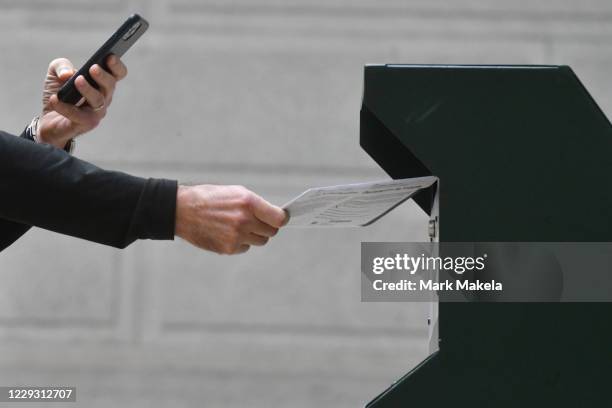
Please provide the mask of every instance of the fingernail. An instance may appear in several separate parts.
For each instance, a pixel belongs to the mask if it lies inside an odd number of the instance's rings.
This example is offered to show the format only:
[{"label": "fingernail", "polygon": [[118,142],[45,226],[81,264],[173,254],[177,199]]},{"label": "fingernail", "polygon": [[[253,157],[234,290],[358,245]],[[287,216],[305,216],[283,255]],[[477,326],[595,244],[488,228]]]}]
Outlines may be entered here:
[{"label": "fingernail", "polygon": [[59,72],[59,76],[63,76],[65,74],[70,72],[69,68],[65,67],[61,67],[63,68],[60,68]]}]

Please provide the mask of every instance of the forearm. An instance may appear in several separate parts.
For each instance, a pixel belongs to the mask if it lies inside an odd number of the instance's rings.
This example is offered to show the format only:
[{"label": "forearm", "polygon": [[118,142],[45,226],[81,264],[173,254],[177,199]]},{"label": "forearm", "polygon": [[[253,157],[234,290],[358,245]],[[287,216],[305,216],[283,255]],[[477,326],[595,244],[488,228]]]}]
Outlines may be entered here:
[{"label": "forearm", "polygon": [[173,239],[177,189],[176,182],[167,180],[144,179],[117,172],[105,171],[91,164],[75,158],[60,150],[49,146],[33,144],[22,139],[0,133],[0,218],[28,225],[32,225],[96,242],[122,248],[137,239]]},{"label": "forearm", "polygon": [[[4,250],[15,242],[31,229],[32,226],[3,219],[0,219],[0,251]],[[33,143],[37,142],[33,134],[32,124],[23,130],[19,137]],[[72,144],[63,144],[64,150],[69,151]]]},{"label": "forearm", "polygon": [[[25,234],[32,227],[28,225],[10,221],[2,219],[0,219],[0,251],[4,250],[11,245]],[[29,133],[26,127],[19,137],[30,141],[35,142],[30,132]]]}]

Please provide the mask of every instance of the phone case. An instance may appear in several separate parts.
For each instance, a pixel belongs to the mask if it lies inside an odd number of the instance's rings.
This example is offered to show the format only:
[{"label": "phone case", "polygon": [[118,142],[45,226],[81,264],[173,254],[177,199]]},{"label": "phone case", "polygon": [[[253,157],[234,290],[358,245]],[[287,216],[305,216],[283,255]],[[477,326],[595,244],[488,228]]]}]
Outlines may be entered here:
[{"label": "phone case", "polygon": [[114,54],[120,57],[145,33],[149,26],[148,22],[138,14],[132,14],[119,28],[94,54],[61,88],[58,93],[58,97],[60,101],[71,104],[76,104],[83,97],[76,88],[74,81],[79,75],[83,75],[86,80],[95,88],[99,88],[97,84],[91,77],[88,70],[95,64],[99,65],[104,69],[108,71],[105,61],[109,55]]}]

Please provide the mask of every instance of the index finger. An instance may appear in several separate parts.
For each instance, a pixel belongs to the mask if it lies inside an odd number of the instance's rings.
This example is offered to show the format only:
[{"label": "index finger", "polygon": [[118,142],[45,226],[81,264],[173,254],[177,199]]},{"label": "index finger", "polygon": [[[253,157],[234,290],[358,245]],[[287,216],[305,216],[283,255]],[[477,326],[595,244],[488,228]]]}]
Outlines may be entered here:
[{"label": "index finger", "polygon": [[121,80],[127,76],[127,68],[118,56],[112,54],[106,59],[106,64],[110,72],[117,80]]},{"label": "index finger", "polygon": [[276,228],[280,228],[286,223],[287,219],[287,215],[285,211],[279,207],[271,204],[262,198],[256,195],[253,205],[253,211],[255,216],[261,221]]}]

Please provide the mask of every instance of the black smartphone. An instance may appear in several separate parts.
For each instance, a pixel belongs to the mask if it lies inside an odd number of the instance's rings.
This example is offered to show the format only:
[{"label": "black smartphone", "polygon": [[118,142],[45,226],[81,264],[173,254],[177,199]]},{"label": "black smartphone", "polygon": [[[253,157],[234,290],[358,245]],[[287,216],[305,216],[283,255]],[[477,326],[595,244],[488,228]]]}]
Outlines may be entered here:
[{"label": "black smartphone", "polygon": [[99,65],[104,69],[108,71],[106,60],[109,55],[114,54],[120,57],[145,33],[149,26],[148,22],[143,18],[137,14],[132,14],[117,30],[93,55],[61,88],[58,93],[58,99],[63,102],[71,104],[77,104],[82,97],[75,86],[74,81],[79,75],[83,75],[90,84],[97,89],[99,88],[97,84],[91,77],[88,70],[95,64]]}]

